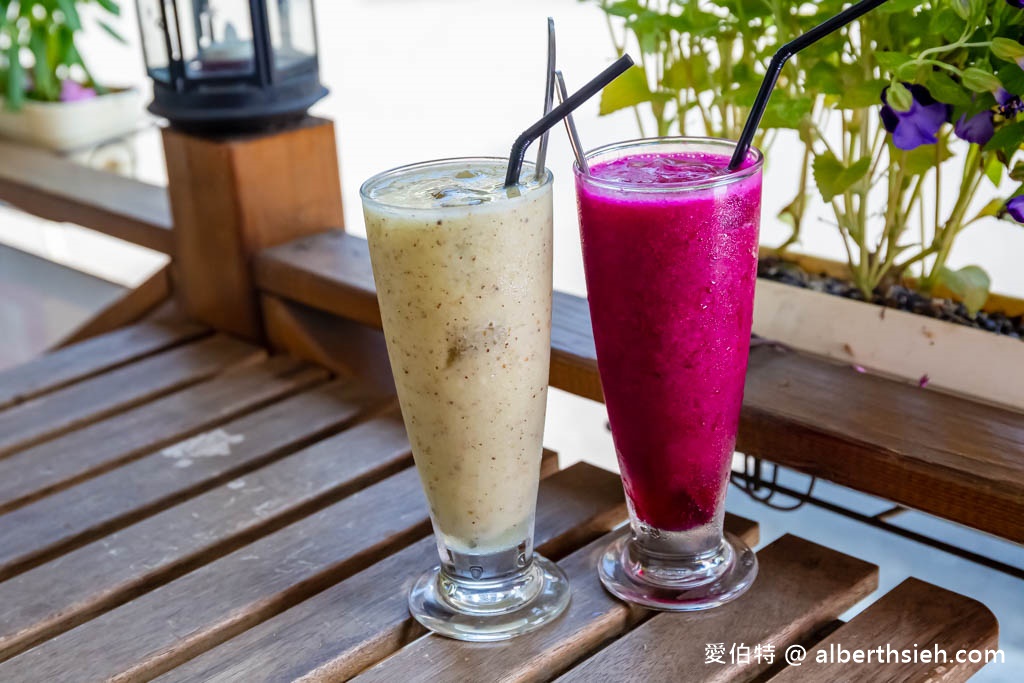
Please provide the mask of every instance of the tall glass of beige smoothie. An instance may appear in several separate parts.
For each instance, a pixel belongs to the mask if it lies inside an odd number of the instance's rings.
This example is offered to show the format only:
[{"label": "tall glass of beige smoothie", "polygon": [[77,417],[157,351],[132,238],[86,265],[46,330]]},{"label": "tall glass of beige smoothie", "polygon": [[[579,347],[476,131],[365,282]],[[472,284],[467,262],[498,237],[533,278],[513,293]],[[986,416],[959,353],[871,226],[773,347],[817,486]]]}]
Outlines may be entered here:
[{"label": "tall glass of beige smoothie", "polygon": [[445,636],[472,641],[499,641],[533,630],[557,616],[569,603],[568,581],[555,564],[532,552],[533,530],[541,458],[549,368],[552,289],[552,178],[549,171],[537,178],[535,166],[525,164],[519,186],[503,188],[507,160],[492,158],[461,158],[421,163],[384,172],[368,180],[360,190],[385,336],[404,421],[429,505],[441,563],[419,579],[410,592],[410,613],[426,627]]}]

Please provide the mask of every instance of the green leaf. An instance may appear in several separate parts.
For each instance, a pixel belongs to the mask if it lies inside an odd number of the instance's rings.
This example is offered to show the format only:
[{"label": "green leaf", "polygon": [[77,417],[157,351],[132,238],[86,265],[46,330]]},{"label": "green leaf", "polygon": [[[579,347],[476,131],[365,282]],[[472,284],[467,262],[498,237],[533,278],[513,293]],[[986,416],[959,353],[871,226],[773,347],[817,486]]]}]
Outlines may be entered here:
[{"label": "green leaf", "polygon": [[993,154],[988,156],[984,169],[985,175],[997,189],[1001,182],[1003,169],[1004,167],[997,155]]},{"label": "green leaf", "polygon": [[1024,162],[1017,162],[1014,167],[1010,171],[1009,176],[1012,180],[1020,182],[1020,181],[1024,181]]},{"label": "green leaf", "polygon": [[769,100],[761,125],[764,129],[773,128],[784,128],[797,129],[803,118],[811,112],[813,105],[813,99],[808,96],[790,98],[776,97]]},{"label": "green leaf", "polygon": [[125,44],[128,42],[125,39],[118,31],[105,21],[97,19],[98,25],[102,28],[111,36],[120,43]]},{"label": "green leaf", "polygon": [[922,145],[912,150],[905,152],[905,156],[900,157],[903,171],[911,176],[923,174],[935,166],[951,158],[952,154],[947,145]]},{"label": "green leaf", "polygon": [[29,47],[34,57],[33,75],[34,81],[34,95],[50,102],[59,98],[59,90],[49,58],[46,31],[45,26],[37,25],[32,30],[29,37]]},{"label": "green leaf", "polygon": [[627,21],[626,26],[634,33],[643,54],[657,54],[671,37],[671,31],[665,24],[663,15],[649,10],[644,10],[634,18]]},{"label": "green leaf", "polygon": [[706,55],[697,53],[688,59],[690,69],[693,75],[693,87],[699,91],[709,90],[713,87],[712,76],[713,71],[709,65],[708,60]]},{"label": "green leaf", "polygon": [[66,24],[74,31],[81,30],[82,26],[75,4],[75,0],[56,0],[56,4],[64,15]]},{"label": "green leaf", "polygon": [[898,13],[910,12],[922,4],[920,0],[890,0],[876,9],[879,14]]},{"label": "green leaf", "polygon": [[974,315],[982,308],[987,300],[991,283],[988,274],[978,266],[970,265],[955,271],[945,266],[940,269],[939,276],[940,283],[947,287],[956,297],[960,299],[968,310],[969,314]]},{"label": "green leaf", "polygon": [[606,115],[624,108],[635,106],[652,100],[652,94],[649,88],[645,72],[642,68],[637,66],[629,69],[602,90],[599,112],[600,115]]},{"label": "green leaf", "polygon": [[844,89],[839,69],[835,66],[825,61],[819,61],[812,66],[807,75],[807,82],[810,88],[814,91],[826,94],[843,95]]},{"label": "green leaf", "polygon": [[106,11],[116,16],[120,16],[121,11],[118,3],[113,0],[96,0]]},{"label": "green leaf", "polygon": [[831,152],[826,152],[815,157],[813,164],[813,174],[815,182],[824,201],[829,202],[836,196],[841,195],[866,176],[870,168],[871,159],[866,157],[859,160],[849,167],[845,166]]},{"label": "green leaf", "polygon": [[643,11],[643,7],[635,0],[621,0],[623,1],[601,7],[609,15],[627,18],[633,17]]},{"label": "green leaf", "polygon": [[893,73],[903,65],[913,60],[912,56],[903,53],[891,51],[877,51],[874,55],[877,62],[882,69]]},{"label": "green leaf", "polygon": [[912,108],[914,100],[910,90],[900,82],[893,82],[890,85],[887,95],[888,104],[895,110],[901,112],[907,112]]},{"label": "green leaf", "polygon": [[1001,126],[985,146],[984,151],[990,151],[1001,152],[1008,158],[1021,148],[1024,143],[1024,122],[1016,122]]},{"label": "green leaf", "polygon": [[957,16],[957,14],[949,8],[943,7],[936,12],[932,12],[928,28],[928,34],[945,38],[951,40],[955,40],[963,28],[963,19]]},{"label": "green leaf", "polygon": [[20,109],[25,99],[25,74],[19,59],[19,47],[17,43],[12,41],[11,45],[7,48],[8,68],[6,95],[6,106],[11,110],[16,111]]},{"label": "green leaf", "polygon": [[662,79],[662,85],[666,88],[676,92],[688,89],[692,89],[698,92],[703,92],[712,88],[711,75],[714,71],[709,68],[707,57],[699,52],[689,57],[681,57],[672,63],[665,72]]},{"label": "green leaf", "polygon": [[858,83],[848,87],[845,92],[841,95],[840,103],[842,108],[851,110],[863,108],[881,104],[881,94],[887,83],[886,81],[879,79]]},{"label": "green leaf", "polygon": [[924,85],[932,96],[938,101],[953,105],[970,106],[972,102],[971,97],[963,88],[944,72],[940,71],[931,71]]},{"label": "green leaf", "polygon": [[57,36],[57,44],[56,48],[58,56],[54,61],[61,64],[72,65],[80,63],[80,58],[74,43],[74,32],[65,25],[58,27]]},{"label": "green leaf", "polygon": [[997,75],[1007,91],[1014,93],[1024,93],[1024,71],[1016,64],[1007,64],[998,70]]},{"label": "green leaf", "polygon": [[991,48],[992,53],[997,57],[1005,61],[1014,62],[1018,59],[1024,56],[1024,45],[1014,40],[1008,38],[998,37],[992,39]]},{"label": "green leaf", "polygon": [[663,86],[674,91],[679,91],[687,89],[691,87],[690,78],[690,73],[686,61],[686,57],[673,63],[665,72],[661,82]]},{"label": "green leaf", "polygon": [[995,75],[991,73],[976,67],[968,67],[962,71],[962,82],[964,86],[971,91],[979,93],[992,92],[1002,87],[1002,83]]},{"label": "green leaf", "polygon": [[988,202],[975,216],[964,224],[965,225],[972,223],[984,217],[999,217],[1004,210],[1005,204],[1004,200],[1000,199],[993,199]]}]

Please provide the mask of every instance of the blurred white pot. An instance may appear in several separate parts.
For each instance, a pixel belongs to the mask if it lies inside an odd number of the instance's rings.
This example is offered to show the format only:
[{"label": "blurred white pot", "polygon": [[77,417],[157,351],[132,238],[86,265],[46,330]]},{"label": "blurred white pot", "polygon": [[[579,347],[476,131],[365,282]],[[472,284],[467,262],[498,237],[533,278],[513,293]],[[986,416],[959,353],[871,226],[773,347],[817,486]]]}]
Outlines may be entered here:
[{"label": "blurred white pot", "polygon": [[8,111],[4,106],[4,100],[0,97],[0,136],[56,151],[63,152],[90,146],[128,133],[136,129],[143,112],[142,96],[136,88],[115,91],[89,99],[71,102],[43,102],[27,100],[18,112]]}]

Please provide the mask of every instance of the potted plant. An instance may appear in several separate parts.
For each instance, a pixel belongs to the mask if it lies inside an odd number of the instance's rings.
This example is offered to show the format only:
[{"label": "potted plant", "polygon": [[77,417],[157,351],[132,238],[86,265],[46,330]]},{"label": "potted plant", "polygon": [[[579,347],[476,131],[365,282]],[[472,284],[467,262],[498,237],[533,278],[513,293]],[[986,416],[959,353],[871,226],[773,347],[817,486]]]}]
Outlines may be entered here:
[{"label": "potted plant", "polygon": [[93,78],[76,45],[76,38],[84,28],[80,11],[88,6],[97,15],[94,22],[116,40],[124,42],[116,30],[105,18],[120,15],[119,5],[113,0],[0,0],[0,135],[60,151],[86,146],[120,135],[134,128],[142,111],[140,95],[135,89],[106,88]]},{"label": "potted plant", "polygon": [[[989,279],[980,265],[954,270],[946,266],[950,250],[967,227],[980,220],[1024,221],[1024,165],[1015,158],[1024,141],[1024,9],[1022,0],[892,0],[858,22],[797,55],[786,68],[764,119],[761,146],[769,147],[780,138],[800,146],[802,159],[794,197],[779,215],[793,230],[781,247],[763,250],[755,318],[755,332],[805,350],[988,401],[1024,408],[1024,347],[1020,343],[1024,302],[989,295]],[[634,106],[639,120],[654,118],[658,134],[705,134],[735,137],[771,54],[793,36],[841,10],[842,0],[798,4],[745,0],[600,0],[619,51],[630,39],[641,46],[644,67],[631,82],[618,82],[605,91],[602,113]],[[793,255],[815,194],[822,199],[846,249],[846,264]],[[954,173],[959,179],[951,208],[940,183]]]}]

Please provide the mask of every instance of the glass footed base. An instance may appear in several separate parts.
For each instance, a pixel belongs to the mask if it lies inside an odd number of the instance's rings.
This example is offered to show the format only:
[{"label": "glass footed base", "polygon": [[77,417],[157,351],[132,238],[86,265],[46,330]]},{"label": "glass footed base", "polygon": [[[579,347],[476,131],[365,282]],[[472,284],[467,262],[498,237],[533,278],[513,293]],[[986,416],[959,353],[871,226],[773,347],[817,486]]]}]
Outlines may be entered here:
[{"label": "glass footed base", "polygon": [[568,579],[559,567],[542,556],[534,554],[531,564],[520,574],[498,581],[475,581],[451,578],[441,573],[439,566],[420,576],[410,592],[409,605],[412,616],[429,630],[444,636],[464,641],[489,642],[505,640],[537,629],[560,615],[569,604],[571,593]]},{"label": "glass footed base", "polygon": [[655,610],[666,611],[695,611],[709,609],[726,603],[740,596],[752,585],[757,574],[756,554],[742,541],[728,532],[718,549],[709,553],[691,556],[652,555],[643,552],[633,539],[631,530],[628,524],[610,544],[600,559],[598,568],[600,580],[608,591],[623,600]]}]

